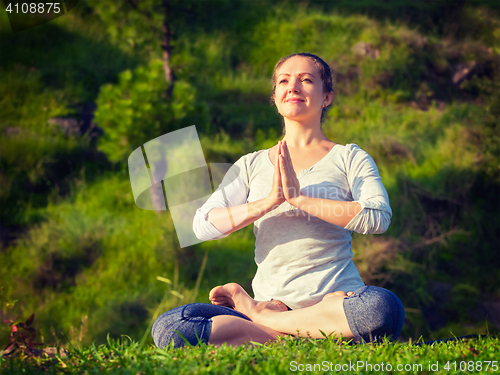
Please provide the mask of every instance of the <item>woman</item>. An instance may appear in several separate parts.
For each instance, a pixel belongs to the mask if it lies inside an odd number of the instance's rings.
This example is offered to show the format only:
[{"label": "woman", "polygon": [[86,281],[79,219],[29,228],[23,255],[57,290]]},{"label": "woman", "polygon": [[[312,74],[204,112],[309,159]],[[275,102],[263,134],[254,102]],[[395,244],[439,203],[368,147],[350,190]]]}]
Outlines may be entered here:
[{"label": "woman", "polygon": [[198,238],[205,240],[221,238],[253,222],[256,239],[255,259],[259,268],[252,283],[255,301],[237,283],[213,288],[209,296],[214,305],[194,304],[179,307],[160,316],[153,327],[153,337],[157,346],[163,347],[173,341],[175,346],[182,346],[185,340],[195,345],[200,340],[207,343],[239,345],[252,341],[261,342],[275,339],[279,333],[304,334],[320,338],[333,332],[360,342],[377,340],[385,335],[397,338],[404,320],[404,310],[398,298],[386,289],[365,286],[352,260],[351,233],[382,233],[387,229],[392,214],[386,190],[383,186],[375,164],[369,155],[354,144],[343,146],[330,141],[321,131],[321,118],[333,99],[332,76],[329,67],[323,60],[313,54],[301,53],[285,57],[278,62],[273,73],[273,100],[284,120],[285,136],[275,147],[246,155],[238,160],[219,188],[196,213],[193,228]]}]

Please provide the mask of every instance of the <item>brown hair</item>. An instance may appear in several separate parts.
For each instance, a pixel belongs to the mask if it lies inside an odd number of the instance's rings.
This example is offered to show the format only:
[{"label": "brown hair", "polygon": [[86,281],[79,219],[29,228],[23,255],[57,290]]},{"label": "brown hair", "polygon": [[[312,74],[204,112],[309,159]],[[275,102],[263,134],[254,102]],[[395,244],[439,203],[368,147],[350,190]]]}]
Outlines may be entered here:
[{"label": "brown hair", "polygon": [[[296,56],[301,56],[306,57],[312,60],[318,69],[323,85],[323,92],[327,93],[330,92],[334,92],[333,85],[332,71],[327,63],[322,59],[316,55],[310,53],[302,52],[300,53],[292,54],[282,58],[278,61],[273,71],[272,80],[273,92],[270,100],[272,105],[276,104],[275,103],[276,77],[276,73],[283,63],[289,59]],[[322,120],[328,108],[324,107],[322,109],[321,120]]]}]

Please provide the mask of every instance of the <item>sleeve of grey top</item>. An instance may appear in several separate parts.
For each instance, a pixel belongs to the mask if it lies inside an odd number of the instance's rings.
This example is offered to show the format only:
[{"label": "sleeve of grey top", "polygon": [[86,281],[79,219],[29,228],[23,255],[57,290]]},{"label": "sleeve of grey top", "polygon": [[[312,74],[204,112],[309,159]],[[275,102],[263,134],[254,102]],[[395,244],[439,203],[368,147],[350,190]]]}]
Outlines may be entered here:
[{"label": "sleeve of grey top", "polygon": [[348,182],[350,186],[353,200],[361,205],[362,209],[347,225],[345,229],[351,230],[363,234],[379,234],[386,231],[390,223],[392,215],[392,211],[389,204],[389,197],[380,177],[377,166],[369,154],[354,144],[348,144],[346,148],[345,162]]},{"label": "sleeve of grey top", "polygon": [[248,191],[248,179],[246,171],[246,166],[242,157],[229,169],[223,180],[216,191],[212,194],[205,204],[197,210],[193,222],[193,231],[198,239],[204,241],[220,239],[229,236],[220,232],[208,219],[208,213],[214,208],[218,208],[231,207],[247,203]]}]

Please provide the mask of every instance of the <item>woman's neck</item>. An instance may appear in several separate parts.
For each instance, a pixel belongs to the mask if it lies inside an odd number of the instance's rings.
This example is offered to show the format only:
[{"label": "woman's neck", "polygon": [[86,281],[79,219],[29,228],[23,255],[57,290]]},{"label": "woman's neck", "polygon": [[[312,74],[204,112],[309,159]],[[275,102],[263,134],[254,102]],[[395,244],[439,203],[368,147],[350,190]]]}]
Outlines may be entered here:
[{"label": "woman's neck", "polygon": [[318,142],[325,141],[330,141],[323,133],[319,121],[317,122],[307,124],[288,120],[285,120],[285,137],[283,138],[291,148],[299,148],[311,146]]}]

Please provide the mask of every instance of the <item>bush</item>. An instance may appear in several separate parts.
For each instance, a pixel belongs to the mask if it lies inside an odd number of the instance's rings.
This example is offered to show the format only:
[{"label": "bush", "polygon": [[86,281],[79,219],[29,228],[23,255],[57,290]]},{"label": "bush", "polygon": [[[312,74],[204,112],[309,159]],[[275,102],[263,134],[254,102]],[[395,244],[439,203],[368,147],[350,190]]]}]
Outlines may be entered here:
[{"label": "bush", "polygon": [[165,81],[162,60],[152,60],[148,66],[142,66],[133,71],[127,70],[120,74],[118,84],[107,84],[102,87],[96,102],[98,107],[95,113],[95,122],[104,129],[104,135],[99,142],[98,149],[104,152],[111,161],[124,161],[133,150],[150,140],[164,134],[193,124],[192,122],[200,119],[206,111],[205,107],[195,104],[196,89],[186,82],[176,80],[171,97],[168,92],[170,84]]}]

